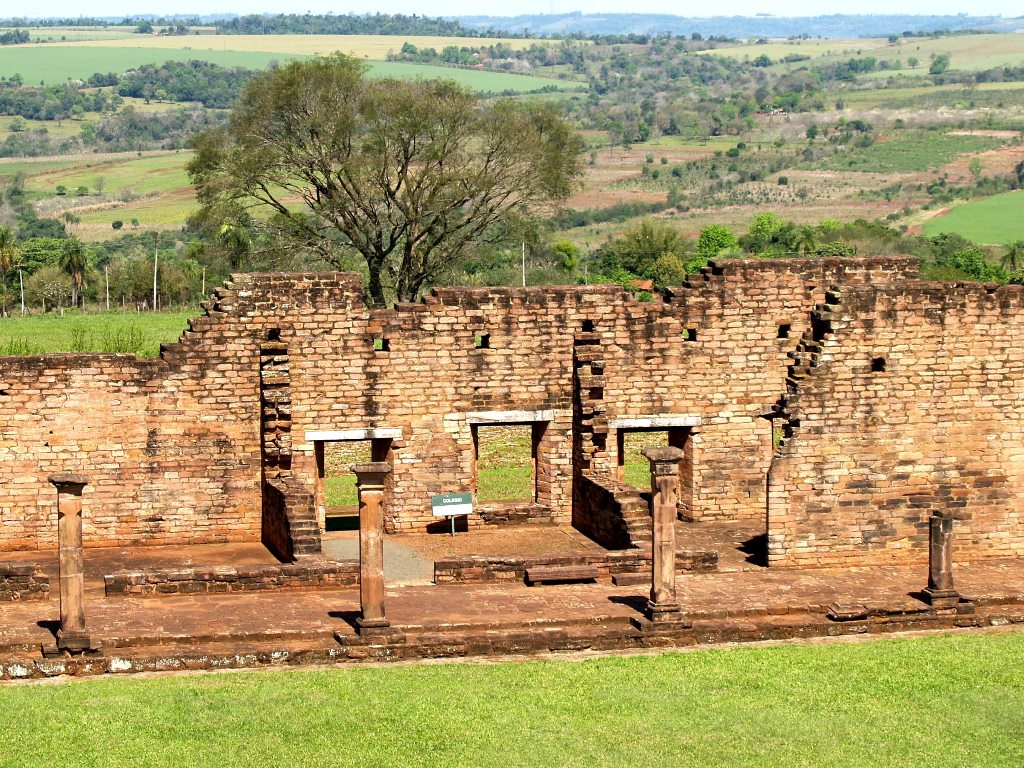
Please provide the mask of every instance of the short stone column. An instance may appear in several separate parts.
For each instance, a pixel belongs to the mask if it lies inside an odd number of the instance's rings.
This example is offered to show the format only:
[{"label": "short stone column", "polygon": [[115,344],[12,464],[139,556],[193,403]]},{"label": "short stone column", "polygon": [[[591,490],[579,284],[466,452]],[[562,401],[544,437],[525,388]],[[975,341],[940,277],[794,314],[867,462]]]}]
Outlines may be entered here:
[{"label": "short stone column", "polygon": [[383,547],[383,500],[385,479],[391,468],[387,462],[371,462],[351,466],[351,470],[355,473],[358,493],[359,513],[360,596],[361,612],[356,624],[360,634],[386,634],[390,625],[385,616],[384,600],[385,594]]},{"label": "short stone column", "polygon": [[952,566],[953,540],[953,516],[941,513],[934,513],[931,517],[929,523],[930,536],[929,541],[929,571],[928,586],[923,592],[925,600],[935,608],[954,608],[960,603],[960,594],[955,590]]},{"label": "short stone column", "polygon": [[676,447],[658,447],[644,450],[643,455],[650,461],[652,493],[652,584],[646,614],[652,622],[679,621],[680,607],[676,598],[675,575],[676,547],[675,528],[679,495],[679,466],[684,452]]},{"label": "short stone column", "polygon": [[57,633],[57,650],[82,653],[92,647],[86,628],[84,605],[84,571],[82,521],[82,491],[89,479],[82,474],[61,473],[49,476],[48,481],[56,487],[58,495],[58,539],[60,606],[60,627]]}]

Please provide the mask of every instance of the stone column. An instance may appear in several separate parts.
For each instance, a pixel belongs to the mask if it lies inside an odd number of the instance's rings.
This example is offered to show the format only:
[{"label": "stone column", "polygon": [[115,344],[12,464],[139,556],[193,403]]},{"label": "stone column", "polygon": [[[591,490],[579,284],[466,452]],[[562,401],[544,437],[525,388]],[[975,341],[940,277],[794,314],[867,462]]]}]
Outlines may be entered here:
[{"label": "stone column", "polygon": [[658,447],[644,450],[643,455],[650,461],[652,492],[652,585],[646,613],[651,622],[679,621],[680,607],[676,598],[675,575],[675,559],[676,551],[675,532],[679,487],[679,464],[684,452],[676,447]]},{"label": "stone column", "polygon": [[66,473],[50,475],[48,479],[56,488],[58,495],[58,538],[60,605],[60,627],[57,633],[57,648],[62,651],[81,652],[91,649],[90,639],[86,629],[84,606],[84,574],[82,520],[82,490],[89,480],[85,475]]},{"label": "stone column", "polygon": [[952,567],[953,521],[952,516],[935,512],[930,519],[929,562],[929,573],[928,586],[923,592],[926,601],[936,608],[954,608],[960,603],[960,594],[955,590]]},{"label": "stone column", "polygon": [[360,603],[362,612],[356,622],[360,635],[387,633],[390,624],[386,618],[384,606],[385,589],[383,565],[383,510],[382,506],[385,478],[392,468],[386,462],[371,462],[351,466],[351,470],[356,474],[359,506]]}]

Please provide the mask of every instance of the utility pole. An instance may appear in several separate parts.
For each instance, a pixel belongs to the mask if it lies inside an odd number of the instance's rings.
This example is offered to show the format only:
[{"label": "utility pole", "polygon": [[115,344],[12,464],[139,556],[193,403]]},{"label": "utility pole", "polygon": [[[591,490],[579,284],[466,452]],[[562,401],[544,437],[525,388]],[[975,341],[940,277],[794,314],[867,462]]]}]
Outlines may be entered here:
[{"label": "utility pole", "polygon": [[522,243],[522,286],[526,288],[526,273],[525,250],[525,240]]},{"label": "utility pole", "polygon": [[24,291],[23,272],[19,267],[19,279],[21,299],[21,314],[24,316],[26,312],[25,307],[25,296]]},{"label": "utility pole", "polygon": [[158,270],[158,251],[154,250],[153,290],[152,301],[152,310],[156,312],[157,306],[157,302],[158,290],[157,286]]},{"label": "utility pole", "polygon": [[110,311],[109,288],[109,269],[108,265],[104,265],[105,279],[105,293],[106,311],[109,312]]},{"label": "utility pole", "polygon": [[201,299],[205,300],[207,298],[206,289],[206,268],[204,265],[202,268],[202,278]]}]

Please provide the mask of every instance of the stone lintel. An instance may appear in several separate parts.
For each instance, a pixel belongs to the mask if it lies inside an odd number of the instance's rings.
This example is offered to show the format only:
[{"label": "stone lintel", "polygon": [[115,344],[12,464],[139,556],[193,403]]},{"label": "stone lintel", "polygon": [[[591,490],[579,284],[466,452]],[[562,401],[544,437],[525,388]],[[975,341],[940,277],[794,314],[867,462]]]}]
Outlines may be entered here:
[{"label": "stone lintel", "polygon": [[377,427],[375,428],[362,428],[339,430],[313,430],[304,432],[305,441],[309,443],[320,441],[328,442],[335,441],[347,441],[381,439],[390,439],[397,440],[402,439],[402,432],[401,428]]},{"label": "stone lintel", "polygon": [[74,492],[74,487],[82,488],[89,483],[87,475],[76,473],[56,473],[48,476],[48,481],[59,489],[66,488]]},{"label": "stone lintel", "polygon": [[701,417],[697,415],[666,415],[652,416],[629,416],[610,419],[608,423],[610,429],[651,429],[677,427],[697,427],[701,425]]},{"label": "stone lintel", "polygon": [[480,425],[495,424],[510,424],[540,422],[549,422],[554,419],[555,411],[550,409],[540,410],[492,411],[478,412],[470,412],[465,414],[467,423]]}]

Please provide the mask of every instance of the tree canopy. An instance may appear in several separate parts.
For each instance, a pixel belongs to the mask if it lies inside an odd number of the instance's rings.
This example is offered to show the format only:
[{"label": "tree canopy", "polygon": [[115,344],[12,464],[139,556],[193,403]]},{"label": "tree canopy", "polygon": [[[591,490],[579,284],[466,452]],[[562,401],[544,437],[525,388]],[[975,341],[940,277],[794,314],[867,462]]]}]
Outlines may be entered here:
[{"label": "tree canopy", "polygon": [[567,198],[582,171],[580,140],[552,103],[521,103],[507,99],[482,104],[470,91],[448,80],[367,79],[364,62],[341,54],[293,64],[261,75],[248,85],[226,128],[205,133],[196,142],[196,154],[188,169],[202,206],[199,219],[219,231],[225,225],[254,229],[254,246],[305,248],[335,266],[348,266],[352,254],[361,255],[367,273],[366,296],[369,304],[382,307],[390,290],[402,301],[413,300],[441,271],[474,244],[493,238],[508,221],[551,201]]}]

